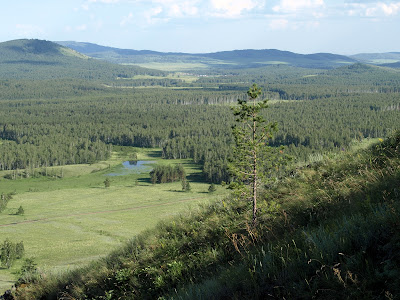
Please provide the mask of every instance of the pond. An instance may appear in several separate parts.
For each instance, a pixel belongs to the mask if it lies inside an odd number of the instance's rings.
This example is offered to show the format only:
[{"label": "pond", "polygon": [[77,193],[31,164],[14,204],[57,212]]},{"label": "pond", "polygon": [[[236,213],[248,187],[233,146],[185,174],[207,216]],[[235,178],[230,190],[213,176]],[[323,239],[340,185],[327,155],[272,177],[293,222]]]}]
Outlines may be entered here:
[{"label": "pond", "polygon": [[106,176],[122,176],[131,174],[135,174],[148,173],[154,168],[150,165],[156,163],[153,161],[126,161],[116,168],[115,169],[113,173],[106,174]]}]

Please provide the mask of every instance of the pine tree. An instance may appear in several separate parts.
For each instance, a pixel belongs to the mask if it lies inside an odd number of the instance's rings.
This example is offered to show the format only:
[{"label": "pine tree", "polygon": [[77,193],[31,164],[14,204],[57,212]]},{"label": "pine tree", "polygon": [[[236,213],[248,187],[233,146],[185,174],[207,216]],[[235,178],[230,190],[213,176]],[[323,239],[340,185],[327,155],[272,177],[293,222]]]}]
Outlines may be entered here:
[{"label": "pine tree", "polygon": [[279,163],[276,149],[268,145],[269,141],[277,130],[277,122],[267,122],[260,112],[267,107],[267,100],[257,101],[257,99],[261,94],[262,90],[255,83],[247,92],[249,99],[245,100],[238,99],[238,106],[232,108],[237,124],[232,128],[235,144],[233,155],[230,160],[229,169],[235,183],[233,187],[240,191],[240,195],[252,202],[252,219],[253,225],[255,225],[257,216],[257,198],[259,185],[263,183],[272,167],[276,168]]}]

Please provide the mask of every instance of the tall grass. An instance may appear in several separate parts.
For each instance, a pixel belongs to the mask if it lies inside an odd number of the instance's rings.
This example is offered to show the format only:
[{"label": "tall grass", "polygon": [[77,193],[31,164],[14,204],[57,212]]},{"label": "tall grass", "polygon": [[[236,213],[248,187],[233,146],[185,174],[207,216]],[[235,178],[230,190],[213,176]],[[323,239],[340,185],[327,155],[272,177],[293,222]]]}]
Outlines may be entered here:
[{"label": "tall grass", "polygon": [[44,275],[39,282],[18,289],[15,293],[19,299],[211,299],[399,299],[400,295],[400,198],[400,133],[366,150],[344,155],[337,160],[318,161],[310,167],[305,167],[270,189],[265,189],[265,200],[260,207],[257,227],[250,227],[249,204],[230,197],[187,212],[136,237],[119,250],[85,268],[58,276]]}]

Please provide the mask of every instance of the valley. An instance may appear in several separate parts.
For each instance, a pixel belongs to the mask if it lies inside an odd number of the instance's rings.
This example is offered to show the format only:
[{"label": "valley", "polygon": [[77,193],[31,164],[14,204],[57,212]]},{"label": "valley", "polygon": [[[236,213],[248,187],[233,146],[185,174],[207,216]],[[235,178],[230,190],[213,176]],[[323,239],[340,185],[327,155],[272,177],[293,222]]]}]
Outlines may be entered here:
[{"label": "valley", "polygon": [[[380,268],[384,256],[389,269],[396,264],[396,233],[389,237],[378,228],[396,232],[398,211],[400,72],[395,64],[370,64],[396,61],[396,54],[345,56],[326,54],[303,55],[279,50],[241,50],[201,54],[167,53],[116,49],[85,43],[56,43],[40,40],[15,40],[0,44],[0,191],[2,203],[0,214],[0,241],[23,242],[25,253],[8,268],[4,262],[0,270],[0,292],[7,291],[18,279],[17,288],[12,291],[18,299],[57,299],[61,294],[70,299],[156,299],[194,299],[196,294],[208,299],[213,294],[235,298],[257,296],[292,297],[295,286],[305,297],[333,289],[356,294],[370,283],[395,281],[393,274]],[[236,123],[232,110],[248,98],[247,90],[256,83],[261,87],[260,100],[269,99],[261,115],[279,130],[269,137],[268,146],[289,158],[283,165],[263,166],[260,172],[269,175],[260,180],[258,222],[251,226],[250,203],[234,186],[240,181],[232,173],[232,156],[236,147],[232,129]],[[361,258],[364,254],[387,281],[368,274]],[[375,236],[381,236],[379,252],[369,251]],[[372,290],[371,294],[399,291],[385,284],[385,290]],[[124,165],[142,165],[138,171],[127,171]],[[341,227],[350,232],[348,241],[341,238]],[[356,227],[362,227],[367,236],[357,236]],[[336,274],[347,274],[345,286]],[[360,274],[356,283],[349,274]],[[161,170],[158,175],[151,175],[151,169]],[[317,269],[326,276],[315,277]],[[245,179],[241,184],[250,186]],[[26,270],[27,261],[32,269]]]},{"label": "valley", "polygon": [[[149,171],[118,176],[107,176],[107,174],[116,172],[123,159],[129,158],[129,153],[137,150],[125,146],[124,152],[114,152],[111,159],[90,165],[74,165],[48,168],[48,174],[60,174],[63,168],[63,178],[59,178],[58,175],[46,177],[9,179],[0,179],[0,189],[3,193],[16,192],[12,200],[1,214],[0,223],[0,232],[3,240],[7,238],[13,241],[23,241],[26,250],[25,257],[33,258],[43,272],[57,272],[63,270],[71,270],[103,256],[115,249],[135,235],[155,226],[159,221],[168,219],[198,204],[223,198],[228,192],[220,187],[212,194],[207,193],[209,184],[198,180],[200,170],[199,166],[187,160],[174,160],[172,164],[183,164],[189,178],[193,178],[190,192],[182,192],[181,182],[158,185],[150,184]],[[0,269],[1,289],[8,289],[22,262],[17,261],[11,270]],[[170,162],[162,162],[157,149],[139,150],[138,157],[143,160],[149,160],[153,164],[165,164]],[[13,215],[20,205],[24,208],[24,215]],[[104,178],[110,178],[111,183],[109,189],[104,186]],[[9,172],[2,170],[1,177]]]}]

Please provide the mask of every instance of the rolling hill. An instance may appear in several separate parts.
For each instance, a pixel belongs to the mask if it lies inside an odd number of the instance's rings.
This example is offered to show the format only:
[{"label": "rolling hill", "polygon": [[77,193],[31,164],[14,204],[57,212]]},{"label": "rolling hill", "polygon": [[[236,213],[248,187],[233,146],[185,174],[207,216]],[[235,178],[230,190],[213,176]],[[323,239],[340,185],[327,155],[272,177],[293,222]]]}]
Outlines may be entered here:
[{"label": "rolling hill", "polygon": [[115,79],[119,77],[131,77],[138,74],[161,75],[161,71],[145,69],[137,66],[123,66],[93,59],[74,50],[49,41],[40,40],[32,39],[34,40],[21,39],[0,43],[0,78],[7,79],[45,79],[76,78],[94,80],[106,80]]},{"label": "rolling hill", "polygon": [[210,68],[238,68],[261,67],[267,65],[283,64],[306,68],[332,68],[357,62],[357,60],[345,56],[327,53],[321,53],[305,55],[291,52],[272,49],[266,50],[242,50],[226,51],[211,53],[196,54],[184,53],[168,53],[145,50],[132,50],[101,46],[96,44],[67,41],[59,41],[58,44],[65,46],[91,57],[118,63],[131,64],[158,63],[182,63],[201,64]]},{"label": "rolling hill", "polygon": [[385,53],[362,53],[350,56],[352,58],[357,60],[361,62],[375,64],[388,64],[400,62],[400,52],[389,52]]}]

